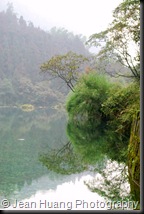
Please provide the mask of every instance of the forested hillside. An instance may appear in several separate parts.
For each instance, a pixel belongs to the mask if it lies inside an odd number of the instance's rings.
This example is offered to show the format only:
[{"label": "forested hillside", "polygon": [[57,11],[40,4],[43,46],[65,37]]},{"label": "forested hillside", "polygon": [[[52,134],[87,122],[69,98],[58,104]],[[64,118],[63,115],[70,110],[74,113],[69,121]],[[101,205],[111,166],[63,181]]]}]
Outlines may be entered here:
[{"label": "forested hillside", "polygon": [[84,38],[79,35],[75,35],[65,29],[61,28],[58,29],[54,27],[48,32],[34,26],[32,22],[26,22],[22,16],[18,17],[16,13],[15,13],[11,4],[9,4],[7,10],[0,12],[0,106],[9,105],[17,105],[21,104],[28,103],[35,105],[53,105],[57,103],[57,101],[63,101],[65,96],[63,95],[67,94],[69,89],[65,85],[63,88],[60,80],[49,80],[48,82],[49,77],[44,75],[40,73],[40,65],[47,60],[48,60],[53,56],[57,54],[64,54],[70,51],[85,55],[85,56],[89,55],[89,52],[84,45]]}]

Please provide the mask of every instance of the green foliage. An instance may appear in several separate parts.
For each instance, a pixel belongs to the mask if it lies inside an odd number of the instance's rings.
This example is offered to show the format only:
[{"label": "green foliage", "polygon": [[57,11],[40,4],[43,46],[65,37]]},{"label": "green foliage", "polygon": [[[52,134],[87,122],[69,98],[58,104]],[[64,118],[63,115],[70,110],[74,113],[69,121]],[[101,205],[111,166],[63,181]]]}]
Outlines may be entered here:
[{"label": "green foliage", "polygon": [[138,85],[134,83],[132,83],[125,87],[122,87],[116,91],[111,91],[111,93],[107,100],[103,103],[102,108],[103,113],[105,114],[109,121],[107,125],[115,129],[115,133],[121,136],[126,137],[126,139],[129,139],[130,133],[131,124],[133,119],[133,115],[140,110],[140,89]]},{"label": "green foliage", "polygon": [[107,123],[105,132],[107,143],[112,146],[115,151],[120,150],[121,155],[118,158],[117,155],[117,153],[113,153],[111,158],[113,159],[117,158],[117,160],[121,161],[122,160],[126,162],[127,161],[128,153],[128,145],[130,137],[131,128],[132,120],[133,122],[133,117],[138,111],[139,113],[140,105],[140,100],[139,87],[137,84],[131,83],[133,84],[130,84],[126,87],[122,87],[114,91],[112,90],[107,99],[102,105],[102,110],[107,119]]},{"label": "green foliage", "polygon": [[67,99],[66,106],[66,108],[69,114],[69,116],[78,120],[82,120],[86,121],[89,120],[93,120],[98,124],[96,125],[101,125],[102,120],[104,120],[103,116],[104,116],[101,110],[101,106],[104,101],[107,97],[110,90],[111,85],[112,85],[106,77],[102,75],[95,72],[92,72],[88,74],[84,74],[80,79],[78,83],[75,88],[75,92],[74,93],[70,93]]},{"label": "green foliage", "polygon": [[[70,93],[66,104],[66,108],[68,112],[70,120],[74,121],[77,125],[80,121],[80,124],[86,127],[86,129],[78,129],[79,126],[75,127],[75,134],[78,140],[81,135],[81,145],[84,141],[82,137],[88,129],[89,124],[92,124],[95,132],[95,141],[100,139],[106,141],[105,152],[106,153],[109,153],[109,157],[113,160],[116,160],[120,162],[127,162],[127,149],[130,136],[131,125],[134,114],[139,111],[139,105],[140,99],[139,88],[138,84],[134,83],[128,85],[124,87],[115,84],[108,81],[105,76],[96,73],[92,73],[82,76],[75,88],[75,93]],[[114,151],[119,151],[119,156],[118,154]],[[76,141],[76,138],[72,140],[72,141]],[[109,150],[113,151],[110,154],[109,151]],[[88,137],[87,139],[88,143],[89,141]],[[77,134],[77,130],[78,130],[78,137]]]},{"label": "green foliage", "polygon": [[[66,107],[69,114],[69,121],[67,127],[67,133],[70,140],[73,145],[76,152],[81,156],[82,162],[92,165],[102,163],[105,157],[112,161],[117,161],[119,165],[124,163],[124,166],[128,164],[128,145],[130,137],[133,118],[135,114],[139,113],[140,107],[140,89],[138,83],[132,83],[125,86],[112,84],[113,83],[106,84],[99,75],[99,74],[94,73],[83,76],[77,84],[75,88],[75,93],[71,92],[68,98]],[[97,186],[92,187],[89,183],[87,185],[91,190],[111,200],[120,200],[122,194],[121,189],[128,179],[128,175],[125,167],[121,169],[119,176],[116,175],[113,179],[113,183],[107,178],[108,176],[103,169],[99,171],[105,181],[101,187]],[[132,196],[130,192],[123,196],[125,200],[130,200]],[[92,111],[85,101],[87,99],[91,99]],[[134,178],[138,179],[138,171],[140,170],[135,169],[137,174]],[[138,158],[135,158],[135,163],[138,164]],[[133,190],[137,195],[138,198],[138,191]],[[111,170],[109,176],[114,172]],[[99,114],[99,117],[94,117]],[[95,77],[100,77],[99,79]]]},{"label": "green foliage", "polygon": [[[106,59],[108,58],[112,58],[119,62],[130,69],[131,74],[130,74],[126,77],[133,77],[137,80],[141,79],[140,78],[140,49],[139,51],[140,43],[140,2],[139,0],[133,1],[135,0],[124,0],[113,12],[113,20],[109,27],[105,30],[99,33],[94,34],[90,36],[89,40],[86,42],[89,43],[95,46],[102,46],[101,50],[100,51],[97,56],[97,57]],[[135,48],[135,53],[134,51]]]},{"label": "green foliage", "polygon": [[49,61],[43,64],[42,64],[40,68],[42,72],[47,72],[52,76],[61,78],[70,88],[73,92],[74,85],[73,84],[77,81],[80,71],[80,65],[86,61],[88,61],[88,59],[82,55],[80,53],[79,55],[71,51],[70,50],[67,54],[61,55],[56,55],[52,57]]}]

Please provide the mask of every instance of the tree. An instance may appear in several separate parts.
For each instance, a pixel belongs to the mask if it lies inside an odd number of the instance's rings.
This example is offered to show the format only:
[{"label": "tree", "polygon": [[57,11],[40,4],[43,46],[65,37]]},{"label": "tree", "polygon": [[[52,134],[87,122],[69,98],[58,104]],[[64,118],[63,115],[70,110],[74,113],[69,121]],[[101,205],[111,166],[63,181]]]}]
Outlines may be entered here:
[{"label": "tree", "polygon": [[98,33],[91,35],[87,43],[88,44],[102,47],[97,55],[100,59],[105,58],[114,58],[114,59],[130,69],[131,74],[126,76],[129,77],[133,77],[138,80],[140,79],[140,49],[139,51],[140,43],[140,1],[138,0],[124,0],[113,12],[113,18],[114,18],[112,22],[107,29],[99,33]]},{"label": "tree", "polygon": [[104,125],[105,123],[105,118],[101,110],[102,106],[102,104],[107,98],[110,91],[113,86],[111,82],[110,83],[110,79],[103,75],[98,73],[95,72],[97,71],[91,71],[90,73],[82,75],[78,82],[75,86],[75,93],[71,92],[67,98],[66,105],[66,109],[69,114],[69,118],[73,118],[77,121],[80,121],[84,123],[87,123],[90,119],[90,121],[94,121],[96,120],[97,125],[97,129],[100,128],[101,131],[101,126],[104,121]]},{"label": "tree", "polygon": [[88,58],[80,54],[79,55],[71,51],[70,50],[67,54],[61,55],[56,55],[52,57],[49,61],[43,64],[42,64],[40,68],[42,72],[47,72],[56,79],[58,77],[63,80],[72,91],[74,91],[74,84],[77,80],[81,71],[81,65],[86,61],[88,61]]},{"label": "tree", "polygon": [[26,22],[23,17],[24,16],[20,16],[19,21],[19,25],[20,23],[21,27],[26,27],[27,26]]}]

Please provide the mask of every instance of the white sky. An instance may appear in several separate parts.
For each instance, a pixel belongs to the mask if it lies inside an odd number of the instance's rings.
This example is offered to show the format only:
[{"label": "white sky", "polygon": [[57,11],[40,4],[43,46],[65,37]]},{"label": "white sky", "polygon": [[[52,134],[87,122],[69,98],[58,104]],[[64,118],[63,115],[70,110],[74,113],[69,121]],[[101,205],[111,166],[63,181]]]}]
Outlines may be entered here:
[{"label": "white sky", "polygon": [[12,2],[14,7],[14,11],[19,15],[23,15],[24,19],[27,20],[32,21],[35,25],[47,30],[55,26],[58,27],[62,27],[75,34],[81,34],[88,37],[94,33],[104,30],[107,26],[112,20],[112,11],[124,0],[103,0],[105,1],[99,0],[3,0],[8,2]]}]

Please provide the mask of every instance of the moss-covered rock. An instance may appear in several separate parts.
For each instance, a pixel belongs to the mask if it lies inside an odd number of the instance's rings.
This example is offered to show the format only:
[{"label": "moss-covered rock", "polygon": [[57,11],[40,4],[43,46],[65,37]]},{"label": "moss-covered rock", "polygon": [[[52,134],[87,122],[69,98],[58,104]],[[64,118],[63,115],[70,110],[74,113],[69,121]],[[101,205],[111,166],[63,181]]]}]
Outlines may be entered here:
[{"label": "moss-covered rock", "polygon": [[130,139],[128,149],[128,165],[129,175],[129,179],[131,190],[132,197],[134,201],[139,201],[140,204],[140,113],[138,112],[135,116],[132,123]]}]

